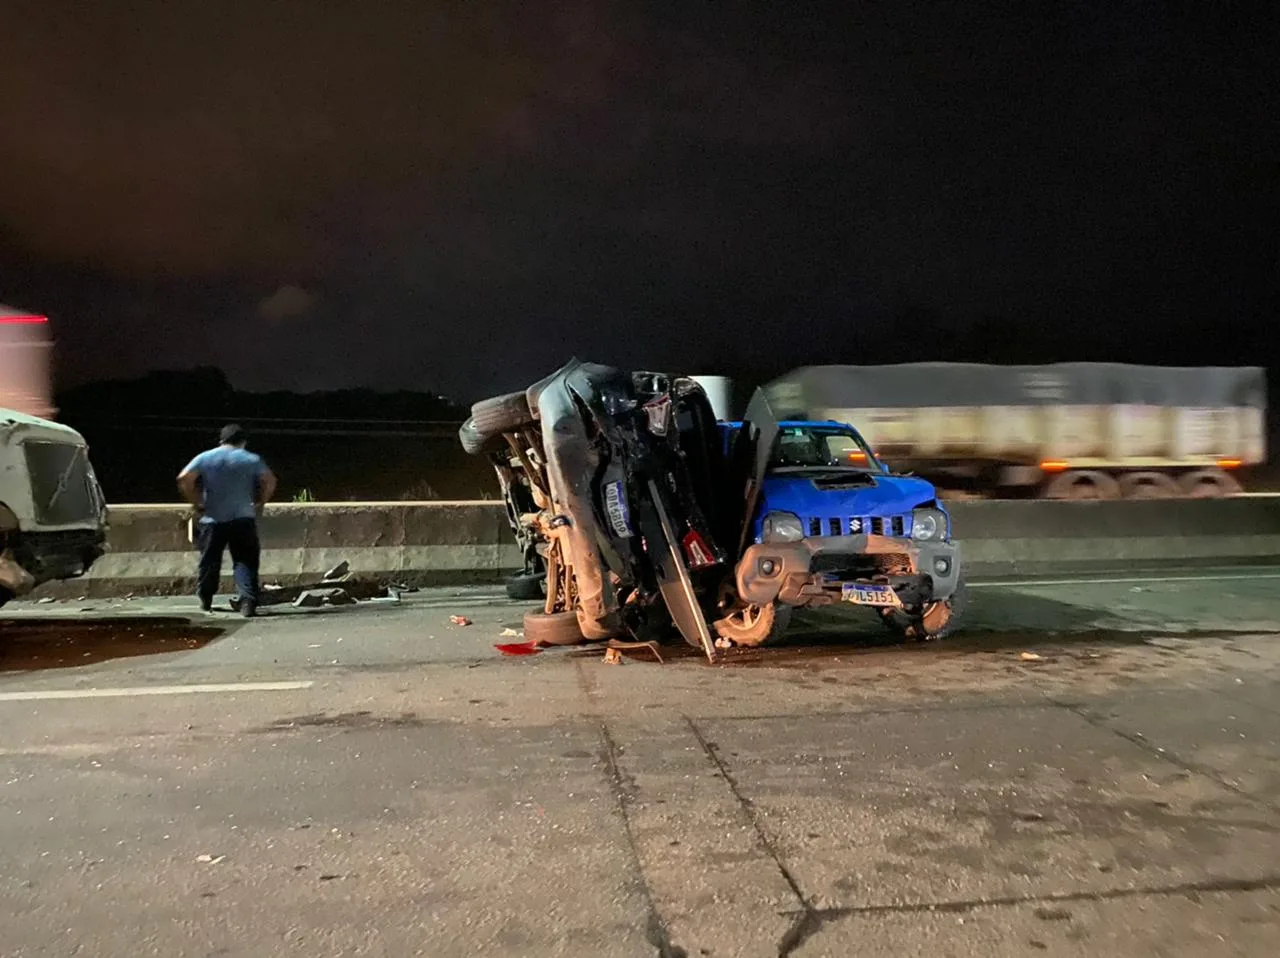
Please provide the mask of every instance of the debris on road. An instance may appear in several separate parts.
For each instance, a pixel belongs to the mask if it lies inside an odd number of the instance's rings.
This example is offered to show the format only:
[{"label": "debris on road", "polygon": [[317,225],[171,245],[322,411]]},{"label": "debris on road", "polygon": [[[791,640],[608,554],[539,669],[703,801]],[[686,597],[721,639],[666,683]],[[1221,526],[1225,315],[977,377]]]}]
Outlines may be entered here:
[{"label": "debris on road", "polygon": [[196,857],[196,862],[207,864],[217,864],[225,860],[225,855],[214,856],[209,854],[202,854]]},{"label": "debris on road", "polygon": [[464,626],[469,626],[473,624],[472,620],[464,616],[458,615],[450,615],[450,622],[455,625]]},{"label": "debris on road", "polygon": [[[419,591],[404,584],[384,584],[355,577],[348,561],[344,560],[327,571],[319,580],[286,586],[276,583],[264,583],[261,588],[259,607],[290,603],[299,608],[316,608],[324,606],[353,605],[363,601],[382,601],[397,602],[402,594]],[[233,611],[238,611],[238,598],[232,598],[231,605]]]},{"label": "debris on road", "polygon": [[300,593],[293,603],[294,607],[305,608],[312,608],[327,605],[349,605],[356,604],[357,600],[346,590],[341,588],[322,588],[320,589],[311,589]]},{"label": "debris on road", "polygon": [[535,655],[542,651],[543,647],[539,645],[536,641],[528,641],[530,642],[506,644],[495,644],[495,647],[501,654],[514,656],[525,655]]},{"label": "debris on road", "polygon": [[516,630],[508,627],[509,628],[504,628],[500,634],[504,637],[514,637],[518,636],[522,634]]},{"label": "debris on road", "polygon": [[1020,660],[1028,662],[1039,661],[1043,661],[1043,657],[1037,653],[1024,651],[1019,656]]},{"label": "debris on road", "polygon": [[[622,664],[621,651],[644,649],[651,652],[659,664],[664,663],[656,641],[623,641],[612,639],[602,643],[594,643],[584,646],[575,646],[576,650],[595,648],[605,648],[604,662],[608,664]],[[494,648],[501,654],[511,656],[522,656],[535,655],[547,650],[567,647],[541,644],[536,640],[519,643],[495,643]]]}]

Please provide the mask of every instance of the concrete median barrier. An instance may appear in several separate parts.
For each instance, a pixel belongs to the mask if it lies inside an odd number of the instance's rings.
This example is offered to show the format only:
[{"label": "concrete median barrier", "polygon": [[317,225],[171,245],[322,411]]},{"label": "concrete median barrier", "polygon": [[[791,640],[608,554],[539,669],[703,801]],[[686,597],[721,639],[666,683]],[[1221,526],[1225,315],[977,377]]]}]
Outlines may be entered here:
[{"label": "concrete median barrier", "polygon": [[[1207,500],[1111,502],[977,501],[949,504],[970,576],[1046,576],[1085,572],[1117,572],[1201,563],[1226,565],[1280,561],[1280,500],[1280,496]],[[354,574],[414,585],[499,581],[521,565],[501,502],[477,502],[388,502],[283,504],[269,507],[262,521],[263,581],[291,584],[315,578],[345,559]],[[189,538],[188,510],[178,505],[121,505],[110,508],[109,551],[83,579],[45,585],[36,594],[68,597],[191,592],[197,553]]]},{"label": "concrete median barrier", "polygon": [[[521,565],[502,502],[404,502],[279,504],[268,507],[260,525],[263,581],[288,585],[317,578],[345,559],[354,574],[413,585],[446,584],[452,582],[497,581]],[[64,597],[192,592],[198,554],[190,538],[189,509],[180,505],[137,505],[110,506],[109,550],[82,579],[45,584],[37,594]],[[231,589],[229,554],[224,563],[224,587]]]},{"label": "concrete median barrier", "polygon": [[1244,497],[1172,501],[1084,502],[1022,500],[988,500],[951,504],[956,536],[963,544],[966,564],[972,574],[990,576],[1037,576],[1092,572],[1118,572],[1200,564],[1234,565],[1280,561],[1280,496]]}]

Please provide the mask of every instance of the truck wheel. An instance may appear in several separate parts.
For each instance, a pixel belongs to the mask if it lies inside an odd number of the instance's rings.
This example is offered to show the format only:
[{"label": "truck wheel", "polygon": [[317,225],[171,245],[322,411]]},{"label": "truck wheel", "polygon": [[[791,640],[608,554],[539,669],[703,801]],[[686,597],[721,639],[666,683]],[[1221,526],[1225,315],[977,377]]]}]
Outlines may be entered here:
[{"label": "truck wheel", "polygon": [[926,603],[919,616],[913,616],[897,609],[882,610],[882,621],[890,630],[909,638],[925,641],[946,639],[955,634],[961,626],[964,613],[967,607],[967,587],[962,573],[957,582],[955,591],[947,599]]},{"label": "truck wheel", "polygon": [[523,616],[524,636],[527,641],[545,645],[564,646],[579,644],[586,641],[578,622],[577,614],[573,612],[546,613],[539,611],[530,611]]},{"label": "truck wheel", "polygon": [[1144,471],[1123,474],[1119,480],[1119,488],[1124,499],[1160,499],[1177,498],[1181,494],[1177,482],[1169,476],[1158,472]]},{"label": "truck wheel", "polygon": [[1242,492],[1242,487],[1236,479],[1224,470],[1218,469],[1204,469],[1185,474],[1178,479],[1178,485],[1183,495],[1189,498],[1221,498],[1237,495]]},{"label": "truck wheel", "polygon": [[545,597],[545,574],[541,575],[524,573],[506,579],[505,586],[506,594],[509,599],[520,601],[542,601]]},{"label": "truck wheel", "polygon": [[736,645],[754,647],[774,642],[782,636],[789,626],[793,613],[793,607],[775,601],[763,606],[753,605],[741,606],[731,609],[728,614],[712,623],[713,629],[717,636],[731,641]]},{"label": "truck wheel", "polygon": [[1042,488],[1040,497],[1048,499],[1081,500],[1110,500],[1120,498],[1120,485],[1115,479],[1105,473],[1091,470],[1072,470],[1059,475]]}]

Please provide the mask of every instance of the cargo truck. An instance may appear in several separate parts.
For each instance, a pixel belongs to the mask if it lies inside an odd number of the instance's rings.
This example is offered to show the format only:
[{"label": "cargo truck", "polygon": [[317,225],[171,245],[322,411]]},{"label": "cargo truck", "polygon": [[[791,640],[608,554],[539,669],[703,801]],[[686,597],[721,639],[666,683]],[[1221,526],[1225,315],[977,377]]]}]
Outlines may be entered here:
[{"label": "cargo truck", "polygon": [[966,485],[987,495],[1032,495],[1053,499],[1223,497],[1243,491],[1236,470],[1266,461],[1266,370],[1252,367],[1168,367],[1115,363],[1068,363],[1032,366],[924,362],[875,366],[835,365],[801,367],[764,387],[779,417],[831,420],[854,423],[877,454],[899,470],[909,470],[945,485]]}]

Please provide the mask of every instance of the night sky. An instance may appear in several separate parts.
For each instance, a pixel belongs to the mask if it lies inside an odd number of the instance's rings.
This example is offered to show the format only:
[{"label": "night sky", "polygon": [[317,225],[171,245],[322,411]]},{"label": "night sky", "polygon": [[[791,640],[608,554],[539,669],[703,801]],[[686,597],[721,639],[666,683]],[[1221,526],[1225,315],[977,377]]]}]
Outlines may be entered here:
[{"label": "night sky", "polygon": [[914,3],[506,2],[156,2],[4,0],[0,19],[0,301],[47,313],[55,325],[60,384],[212,363],[243,388],[422,387],[468,401],[542,377],[571,354],[616,364],[742,375],[813,363],[953,359],[1044,362],[1069,359],[1278,365],[1280,142],[1277,15],[1249,21],[1236,3]]}]

